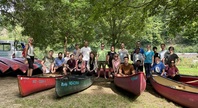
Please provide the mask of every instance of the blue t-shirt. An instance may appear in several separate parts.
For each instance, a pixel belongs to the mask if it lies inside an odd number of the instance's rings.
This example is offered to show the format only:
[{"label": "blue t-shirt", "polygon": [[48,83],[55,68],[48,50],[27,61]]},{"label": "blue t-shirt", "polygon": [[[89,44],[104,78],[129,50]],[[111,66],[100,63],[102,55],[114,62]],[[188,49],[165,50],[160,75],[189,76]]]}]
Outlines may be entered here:
[{"label": "blue t-shirt", "polygon": [[64,58],[60,59],[57,57],[55,60],[55,66],[59,66],[58,67],[63,65],[65,61],[65,59]]},{"label": "blue t-shirt", "polygon": [[164,71],[162,70],[165,69],[165,65],[161,62],[160,61],[157,65],[155,62],[151,69],[153,71],[156,73],[160,74]]},{"label": "blue t-shirt", "polygon": [[140,52],[143,56],[144,52],[144,49],[142,48],[140,48]]},{"label": "blue t-shirt", "polygon": [[144,54],[145,58],[144,63],[152,63],[152,57],[154,57],[154,52],[152,51],[146,51]]}]

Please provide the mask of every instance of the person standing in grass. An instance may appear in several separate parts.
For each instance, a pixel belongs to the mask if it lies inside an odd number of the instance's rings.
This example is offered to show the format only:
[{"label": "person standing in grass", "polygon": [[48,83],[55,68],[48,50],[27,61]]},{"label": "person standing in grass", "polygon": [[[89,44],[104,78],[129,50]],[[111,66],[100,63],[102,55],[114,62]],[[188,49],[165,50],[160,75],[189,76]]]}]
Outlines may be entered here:
[{"label": "person standing in grass", "polygon": [[42,65],[43,73],[49,73],[53,71],[54,61],[55,60],[53,56],[53,52],[54,54],[53,50],[51,50],[47,53],[49,54],[43,58],[41,64]]},{"label": "person standing in grass", "polygon": [[150,72],[152,64],[153,66],[154,60],[154,53],[155,52],[151,51],[151,45],[147,45],[147,50],[144,54],[145,60],[144,59],[144,64],[146,76],[148,79],[150,76]]},{"label": "person standing in grass", "polygon": [[165,50],[165,46],[166,47],[164,43],[162,43],[161,46],[161,51],[159,52],[161,60],[165,65],[165,53],[167,53],[167,50]]},{"label": "person standing in grass", "polygon": [[[134,65],[137,65],[141,71],[143,71],[144,57],[143,56],[140,52],[140,48],[136,48],[135,53],[133,55],[133,61]],[[136,62],[139,60],[140,60],[140,62]],[[138,64],[139,63],[141,64]]]},{"label": "person standing in grass", "polygon": [[75,61],[76,60],[77,60],[79,56],[81,49],[80,51],[79,44],[75,44],[75,50],[73,52]]},{"label": "person standing in grass", "polygon": [[98,64],[97,66],[97,61],[93,52],[90,53],[90,58],[87,64],[87,71],[88,71],[87,75],[90,76],[91,74],[91,76],[95,74],[96,72],[97,74],[97,70]]},{"label": "person standing in grass", "polygon": [[174,61],[175,65],[178,65],[180,62],[180,60],[177,54],[174,53],[174,48],[173,46],[169,47],[168,51],[169,50],[170,51],[166,53],[165,56],[165,65],[167,66],[171,64],[171,61]]},{"label": "person standing in grass", "polygon": [[135,74],[135,72],[134,68],[132,64],[129,64],[129,59],[126,55],[126,57],[124,57],[124,64],[121,64],[119,68],[119,74],[116,75],[119,76],[125,76],[123,77]]},{"label": "person standing in grass", "polygon": [[137,48],[141,49],[140,50],[139,52],[143,55],[144,55],[144,50],[145,49],[141,48],[141,42],[139,41],[136,42],[136,47],[132,53],[131,54],[131,61],[133,61],[133,56]]},{"label": "person standing in grass", "polygon": [[98,74],[97,78],[101,77],[100,76],[101,70],[100,72],[101,67],[102,67],[104,74],[104,78],[107,79],[106,74],[106,63],[107,53],[105,49],[103,48],[105,47],[104,43],[101,43],[101,47],[97,52],[98,68]]},{"label": "person standing in grass", "polygon": [[34,49],[33,42],[34,42],[33,38],[29,38],[28,40],[28,44],[26,44],[25,49],[26,47],[25,51],[25,55],[27,63],[28,61],[29,67],[27,72],[27,76],[32,76],[33,68],[34,68],[33,65],[34,61],[34,57],[35,53],[34,55]]},{"label": "person standing in grass", "polygon": [[109,72],[112,72],[113,70],[113,66],[112,62],[114,58],[115,53],[116,55],[115,49],[116,48],[112,45],[109,52],[108,51],[107,58],[107,63],[109,68]]},{"label": "person standing in grass", "polygon": [[125,45],[122,41],[121,46],[121,50],[120,48],[118,52],[121,62],[122,65],[124,62],[124,57],[129,57],[128,52],[128,51],[129,50],[125,49]]},{"label": "person standing in grass", "polygon": [[155,46],[153,47],[154,55],[154,60],[155,62],[155,57],[161,56],[160,55],[157,51],[157,47]]},{"label": "person standing in grass", "polygon": [[89,55],[91,51],[91,49],[88,45],[88,41],[85,41],[84,43],[84,47],[81,48],[80,53],[82,53],[83,57],[83,60],[85,61],[86,65],[89,60],[90,55]]}]

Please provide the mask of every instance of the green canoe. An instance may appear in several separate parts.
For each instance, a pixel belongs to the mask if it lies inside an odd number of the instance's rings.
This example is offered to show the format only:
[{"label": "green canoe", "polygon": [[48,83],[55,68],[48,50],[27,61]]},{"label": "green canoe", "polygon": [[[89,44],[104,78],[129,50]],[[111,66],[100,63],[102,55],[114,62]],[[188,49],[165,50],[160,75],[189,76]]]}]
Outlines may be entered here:
[{"label": "green canoe", "polygon": [[56,81],[55,90],[57,97],[60,97],[71,94],[81,91],[91,86],[93,82],[93,81],[92,77],[87,76],[83,75],[72,75],[62,78],[57,78]]}]

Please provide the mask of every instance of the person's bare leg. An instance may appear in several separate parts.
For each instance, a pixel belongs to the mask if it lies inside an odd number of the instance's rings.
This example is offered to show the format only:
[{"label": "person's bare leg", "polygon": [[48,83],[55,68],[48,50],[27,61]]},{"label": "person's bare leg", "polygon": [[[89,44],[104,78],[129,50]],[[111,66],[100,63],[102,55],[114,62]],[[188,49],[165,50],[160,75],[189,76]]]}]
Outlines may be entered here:
[{"label": "person's bare leg", "polygon": [[30,74],[30,69],[28,69],[27,74],[27,76],[31,76],[30,75],[29,72]]},{"label": "person's bare leg", "polygon": [[101,72],[99,67],[98,70],[97,74],[98,74],[97,78],[101,77],[100,76],[100,74]]},{"label": "person's bare leg", "polygon": [[63,67],[63,74],[66,75],[67,75],[67,71],[66,73],[67,68]]},{"label": "person's bare leg", "polygon": [[103,66],[104,76],[105,79],[107,79],[106,74],[106,68],[105,70],[106,66],[105,64],[101,65]]},{"label": "person's bare leg", "polygon": [[43,69],[43,74],[46,73],[46,67],[43,66],[42,71]]},{"label": "person's bare leg", "polygon": [[29,76],[32,76],[33,70],[34,69],[30,69],[29,74]]}]

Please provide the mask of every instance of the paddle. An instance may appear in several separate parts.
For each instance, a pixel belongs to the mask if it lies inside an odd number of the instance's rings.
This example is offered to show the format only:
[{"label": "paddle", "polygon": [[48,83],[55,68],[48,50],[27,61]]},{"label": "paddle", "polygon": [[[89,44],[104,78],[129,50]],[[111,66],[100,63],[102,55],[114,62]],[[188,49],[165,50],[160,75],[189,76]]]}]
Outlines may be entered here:
[{"label": "paddle", "polygon": [[192,81],[188,81],[184,83],[191,83],[198,82],[198,80],[194,80]]}]

